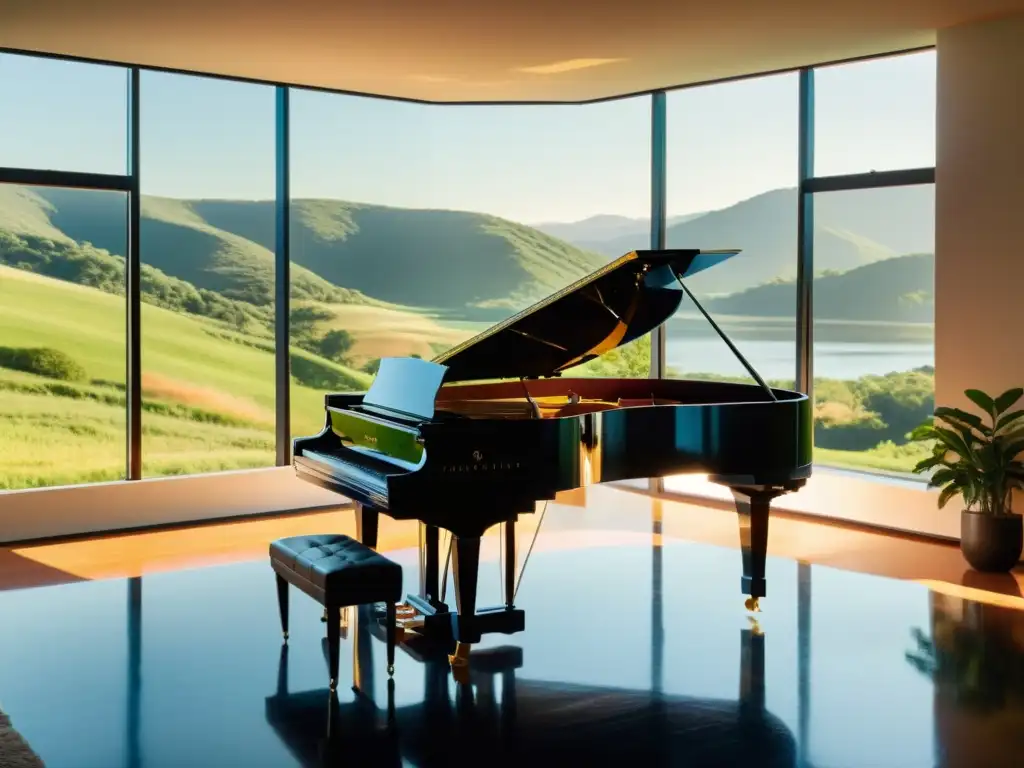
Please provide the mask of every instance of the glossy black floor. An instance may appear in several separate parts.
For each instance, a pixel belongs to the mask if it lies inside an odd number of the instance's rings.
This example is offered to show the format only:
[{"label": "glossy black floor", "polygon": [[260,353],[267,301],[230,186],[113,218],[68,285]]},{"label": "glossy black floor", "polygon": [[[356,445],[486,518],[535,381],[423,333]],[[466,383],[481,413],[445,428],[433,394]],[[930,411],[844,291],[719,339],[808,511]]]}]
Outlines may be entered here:
[{"label": "glossy black floor", "polygon": [[[457,686],[445,664],[423,663],[400,651],[395,675],[393,724],[388,729],[388,688],[383,643],[365,632],[351,632],[344,644],[340,706],[329,706],[319,607],[298,593],[293,596],[290,647],[282,654],[272,571],[264,561],[153,575],[141,579],[90,582],[0,593],[0,707],[49,767],[350,765],[513,765],[854,766],[1018,766],[1024,764],[1024,613],[931,594],[924,586],[780,560],[769,561],[769,594],[757,628],[749,622],[740,597],[738,551],[673,541],[660,549],[640,543],[534,552],[516,602],[527,610],[527,631],[486,641],[473,658],[473,684]],[[481,605],[496,604],[500,586],[498,564],[483,565]],[[415,551],[391,553],[406,566],[407,586],[416,584]],[[372,701],[349,691],[357,667]],[[354,636],[363,638],[361,652],[353,655]]]}]

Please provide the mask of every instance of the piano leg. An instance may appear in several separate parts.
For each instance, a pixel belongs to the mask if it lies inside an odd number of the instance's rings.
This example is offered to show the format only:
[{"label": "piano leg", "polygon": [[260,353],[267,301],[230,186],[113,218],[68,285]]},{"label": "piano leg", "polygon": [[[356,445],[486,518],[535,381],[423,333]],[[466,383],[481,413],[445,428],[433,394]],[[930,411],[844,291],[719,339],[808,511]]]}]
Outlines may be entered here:
[{"label": "piano leg", "polygon": [[505,608],[509,610],[513,609],[516,585],[517,557],[515,520],[510,520],[505,522],[504,559],[504,574],[503,587]]},{"label": "piano leg", "polygon": [[356,537],[358,541],[373,549],[377,549],[379,515],[378,510],[356,502],[355,507]]},{"label": "piano leg", "polygon": [[458,615],[453,616],[453,629],[454,637],[457,642],[467,644],[479,642],[481,635],[475,621],[475,616],[479,568],[480,537],[454,537],[452,562]]},{"label": "piano leg", "polygon": [[454,653],[449,658],[454,678],[459,682],[468,682],[470,645],[481,641],[481,633],[475,619],[479,566],[480,537],[454,537],[452,561],[456,597],[457,613],[452,616],[452,629],[456,645]]},{"label": "piano leg", "polygon": [[743,565],[742,592],[750,597],[746,603],[748,610],[759,611],[759,599],[766,595],[765,567],[766,563],[770,501],[779,493],[774,491],[748,488],[732,488],[739,519],[739,531]]},{"label": "piano leg", "polygon": [[421,529],[423,537],[421,547],[421,572],[420,597],[432,604],[438,604],[440,600],[439,575],[439,530],[437,526],[421,524]]},{"label": "piano leg", "polygon": [[756,722],[765,715],[765,678],[764,674],[765,658],[765,637],[757,628],[741,630],[741,655],[739,700],[741,721],[749,719]]}]

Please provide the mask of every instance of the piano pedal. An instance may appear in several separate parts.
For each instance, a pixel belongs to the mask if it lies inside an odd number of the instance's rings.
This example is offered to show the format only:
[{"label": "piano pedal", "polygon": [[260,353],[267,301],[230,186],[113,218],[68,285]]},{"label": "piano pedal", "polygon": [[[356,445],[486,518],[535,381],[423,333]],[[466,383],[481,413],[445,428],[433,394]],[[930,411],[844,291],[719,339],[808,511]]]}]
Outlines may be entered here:
[{"label": "piano pedal", "polygon": [[398,619],[406,618],[418,615],[418,612],[416,608],[406,603],[398,603],[396,606],[396,615]]},{"label": "piano pedal", "polygon": [[755,597],[747,598],[744,604],[747,611],[754,613],[757,613],[761,611],[759,603],[759,598]]}]

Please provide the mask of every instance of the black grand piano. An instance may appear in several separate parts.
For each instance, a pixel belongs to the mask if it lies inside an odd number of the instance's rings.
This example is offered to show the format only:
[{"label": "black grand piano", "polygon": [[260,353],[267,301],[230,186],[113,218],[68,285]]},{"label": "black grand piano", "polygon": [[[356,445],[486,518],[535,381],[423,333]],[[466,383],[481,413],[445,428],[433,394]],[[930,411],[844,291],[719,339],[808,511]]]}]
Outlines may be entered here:
[{"label": "black grand piano", "polygon": [[[408,597],[419,633],[455,639],[458,658],[486,632],[512,633],[524,629],[525,614],[514,606],[516,571],[515,519],[561,491],[597,483],[701,471],[733,491],[739,513],[743,563],[742,589],[751,608],[766,594],[765,568],[770,500],[804,485],[811,471],[812,413],[806,394],[768,387],[690,292],[684,280],[735,255],[738,251],[654,250],[631,252],[542,301],[430,361],[413,358],[384,359],[368,392],[326,394],[326,425],[320,434],[294,440],[293,463],[299,477],[354,500],[358,538],[375,548],[379,514],[421,521],[420,591]],[[749,371],[756,384],[646,378],[609,379],[561,376],[564,372],[641,337],[665,322],[688,298]],[[480,541],[486,529],[504,523],[504,605],[494,609],[476,609]],[[452,612],[441,596],[439,530],[450,531],[456,610]]]}]

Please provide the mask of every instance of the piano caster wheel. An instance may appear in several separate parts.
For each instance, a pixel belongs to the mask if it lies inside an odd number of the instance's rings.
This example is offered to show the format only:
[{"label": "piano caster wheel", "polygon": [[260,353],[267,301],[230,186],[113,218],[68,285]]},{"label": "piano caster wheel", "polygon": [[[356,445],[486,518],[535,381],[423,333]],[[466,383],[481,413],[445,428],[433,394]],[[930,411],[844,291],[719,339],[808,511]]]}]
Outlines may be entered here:
[{"label": "piano caster wheel", "polygon": [[749,611],[755,613],[760,612],[759,598],[755,597],[749,597],[745,602],[745,608]]},{"label": "piano caster wheel", "polygon": [[393,664],[392,665],[388,665],[387,670],[389,677],[392,677],[394,674],[395,668]]},{"label": "piano caster wheel", "polygon": [[471,645],[467,643],[457,642],[455,652],[449,655],[449,660],[452,670],[454,679],[460,683],[469,683],[470,655]]}]

